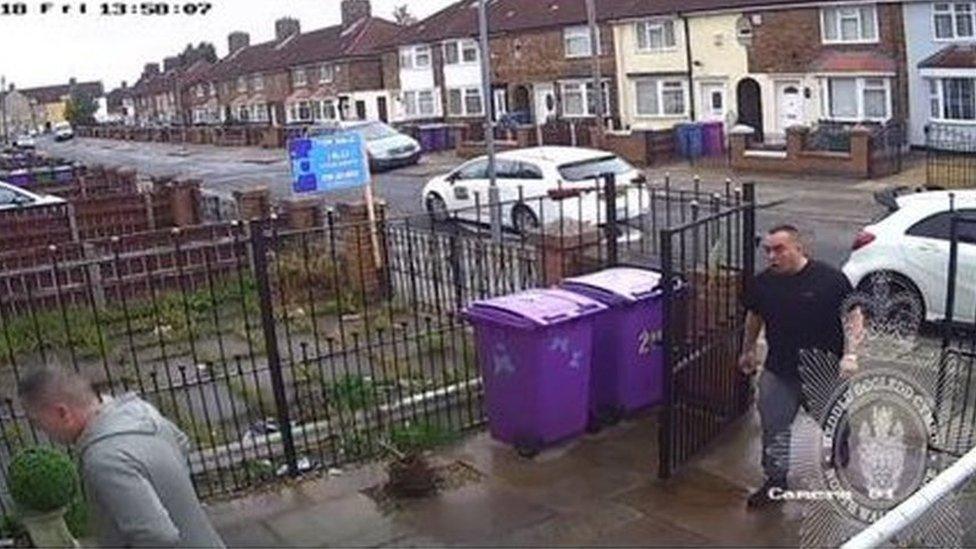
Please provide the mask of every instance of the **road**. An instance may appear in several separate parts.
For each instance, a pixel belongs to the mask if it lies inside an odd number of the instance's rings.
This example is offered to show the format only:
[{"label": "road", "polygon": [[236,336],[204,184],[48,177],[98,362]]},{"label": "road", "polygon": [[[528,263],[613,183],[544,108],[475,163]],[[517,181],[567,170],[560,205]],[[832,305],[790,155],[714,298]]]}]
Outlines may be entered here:
[{"label": "road", "polygon": [[[180,145],[127,142],[97,139],[76,139],[62,144],[44,138],[37,143],[40,149],[53,155],[87,163],[136,167],[141,173],[155,176],[172,175],[203,179],[206,190],[229,196],[233,191],[266,185],[277,198],[288,197],[290,174],[286,154],[283,150],[266,150],[254,148],[234,148],[192,145],[181,151]],[[784,202],[759,212],[756,227],[762,231],[782,223],[795,224],[808,235],[816,257],[839,267],[847,259],[855,234],[883,210],[872,199],[873,192],[887,186],[882,182],[864,182],[831,178],[783,176],[735,177],[737,186],[744,181],[755,181],[759,202]],[[393,217],[421,212],[420,190],[430,177],[450,170],[462,161],[449,153],[426,156],[419,165],[376,175],[374,181],[377,194],[386,201]],[[693,174],[701,174],[704,188],[722,192],[727,174],[724,170],[694,169],[684,164],[648,170],[650,181],[660,183],[668,172],[675,188],[690,188]],[[327,195],[327,202],[357,199],[357,190]]]}]

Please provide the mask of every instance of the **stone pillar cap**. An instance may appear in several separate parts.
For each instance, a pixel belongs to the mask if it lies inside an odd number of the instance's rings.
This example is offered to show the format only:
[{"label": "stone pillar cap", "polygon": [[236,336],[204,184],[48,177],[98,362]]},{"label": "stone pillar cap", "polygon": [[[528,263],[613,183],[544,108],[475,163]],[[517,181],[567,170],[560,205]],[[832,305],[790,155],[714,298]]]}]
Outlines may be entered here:
[{"label": "stone pillar cap", "polygon": [[756,130],[752,127],[748,125],[744,124],[738,124],[729,131],[729,135],[751,135],[756,133]]}]

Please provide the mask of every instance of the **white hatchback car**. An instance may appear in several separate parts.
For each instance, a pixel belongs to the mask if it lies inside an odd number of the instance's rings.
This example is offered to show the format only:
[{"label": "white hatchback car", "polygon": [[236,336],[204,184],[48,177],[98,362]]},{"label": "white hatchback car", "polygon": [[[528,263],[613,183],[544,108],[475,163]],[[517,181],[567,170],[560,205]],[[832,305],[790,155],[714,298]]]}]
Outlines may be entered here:
[{"label": "white hatchback car", "polygon": [[[647,190],[638,185],[646,182],[645,176],[626,161],[611,153],[592,149],[563,147],[537,147],[499,153],[496,160],[496,180],[502,205],[503,225],[521,233],[535,227],[567,220],[576,220],[598,224],[606,219],[606,197],[597,188],[597,178],[608,173],[615,174],[617,189],[616,205],[617,219],[622,220],[635,218],[650,205]],[[490,216],[488,205],[490,187],[487,157],[480,157],[464,164],[450,173],[430,180],[423,189],[424,208],[437,219],[445,219],[452,211],[462,220],[488,223]]]},{"label": "white hatchback car", "polygon": [[0,211],[8,210],[26,207],[58,205],[65,204],[65,200],[56,196],[35,194],[19,187],[4,182],[0,182]]},{"label": "white hatchback car", "polygon": [[[922,192],[893,197],[888,202],[890,212],[884,217],[861,231],[855,240],[852,254],[843,270],[853,285],[861,290],[867,290],[880,281],[892,295],[898,295],[912,300],[927,321],[939,321],[946,317],[951,218],[955,215],[976,221],[976,191],[963,190],[951,193],[947,191]],[[959,247],[956,299],[954,305],[954,320],[971,323],[976,319],[976,223],[960,223],[958,227]]]}]

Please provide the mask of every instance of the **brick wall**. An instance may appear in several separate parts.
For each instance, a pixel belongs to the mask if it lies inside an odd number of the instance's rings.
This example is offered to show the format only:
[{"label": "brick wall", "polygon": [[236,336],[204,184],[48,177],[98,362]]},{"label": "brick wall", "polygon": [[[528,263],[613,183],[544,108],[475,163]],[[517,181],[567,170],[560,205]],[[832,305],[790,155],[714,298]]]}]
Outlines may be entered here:
[{"label": "brick wall", "polygon": [[[493,79],[498,82],[518,83],[549,82],[566,78],[586,78],[592,76],[591,58],[567,59],[564,52],[563,27],[561,27],[502,36],[491,40]],[[603,25],[601,29],[602,54],[601,67],[604,76],[612,78],[615,73],[613,34],[611,27]]]},{"label": "brick wall", "polygon": [[381,56],[383,85],[385,89],[392,90],[397,90],[400,88],[399,69],[399,55],[397,51],[383,53]]},{"label": "brick wall", "polygon": [[377,58],[356,60],[345,63],[342,71],[345,75],[346,79],[345,84],[347,88],[340,90],[344,92],[359,91],[367,91],[383,89],[384,85],[383,62]]}]

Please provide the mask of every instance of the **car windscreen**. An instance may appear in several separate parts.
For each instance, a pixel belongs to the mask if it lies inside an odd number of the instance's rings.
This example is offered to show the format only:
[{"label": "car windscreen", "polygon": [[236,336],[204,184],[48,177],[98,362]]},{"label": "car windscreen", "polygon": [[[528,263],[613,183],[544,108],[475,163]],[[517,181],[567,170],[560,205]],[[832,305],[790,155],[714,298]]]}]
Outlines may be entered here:
[{"label": "car windscreen", "polygon": [[371,123],[350,128],[351,130],[360,134],[367,141],[374,141],[396,136],[399,135],[397,131],[390,127],[382,123]]},{"label": "car windscreen", "polygon": [[563,180],[569,182],[577,182],[595,178],[608,173],[619,175],[626,173],[634,169],[630,164],[618,157],[610,155],[605,157],[600,157],[580,162],[576,162],[559,166],[558,170]]}]

